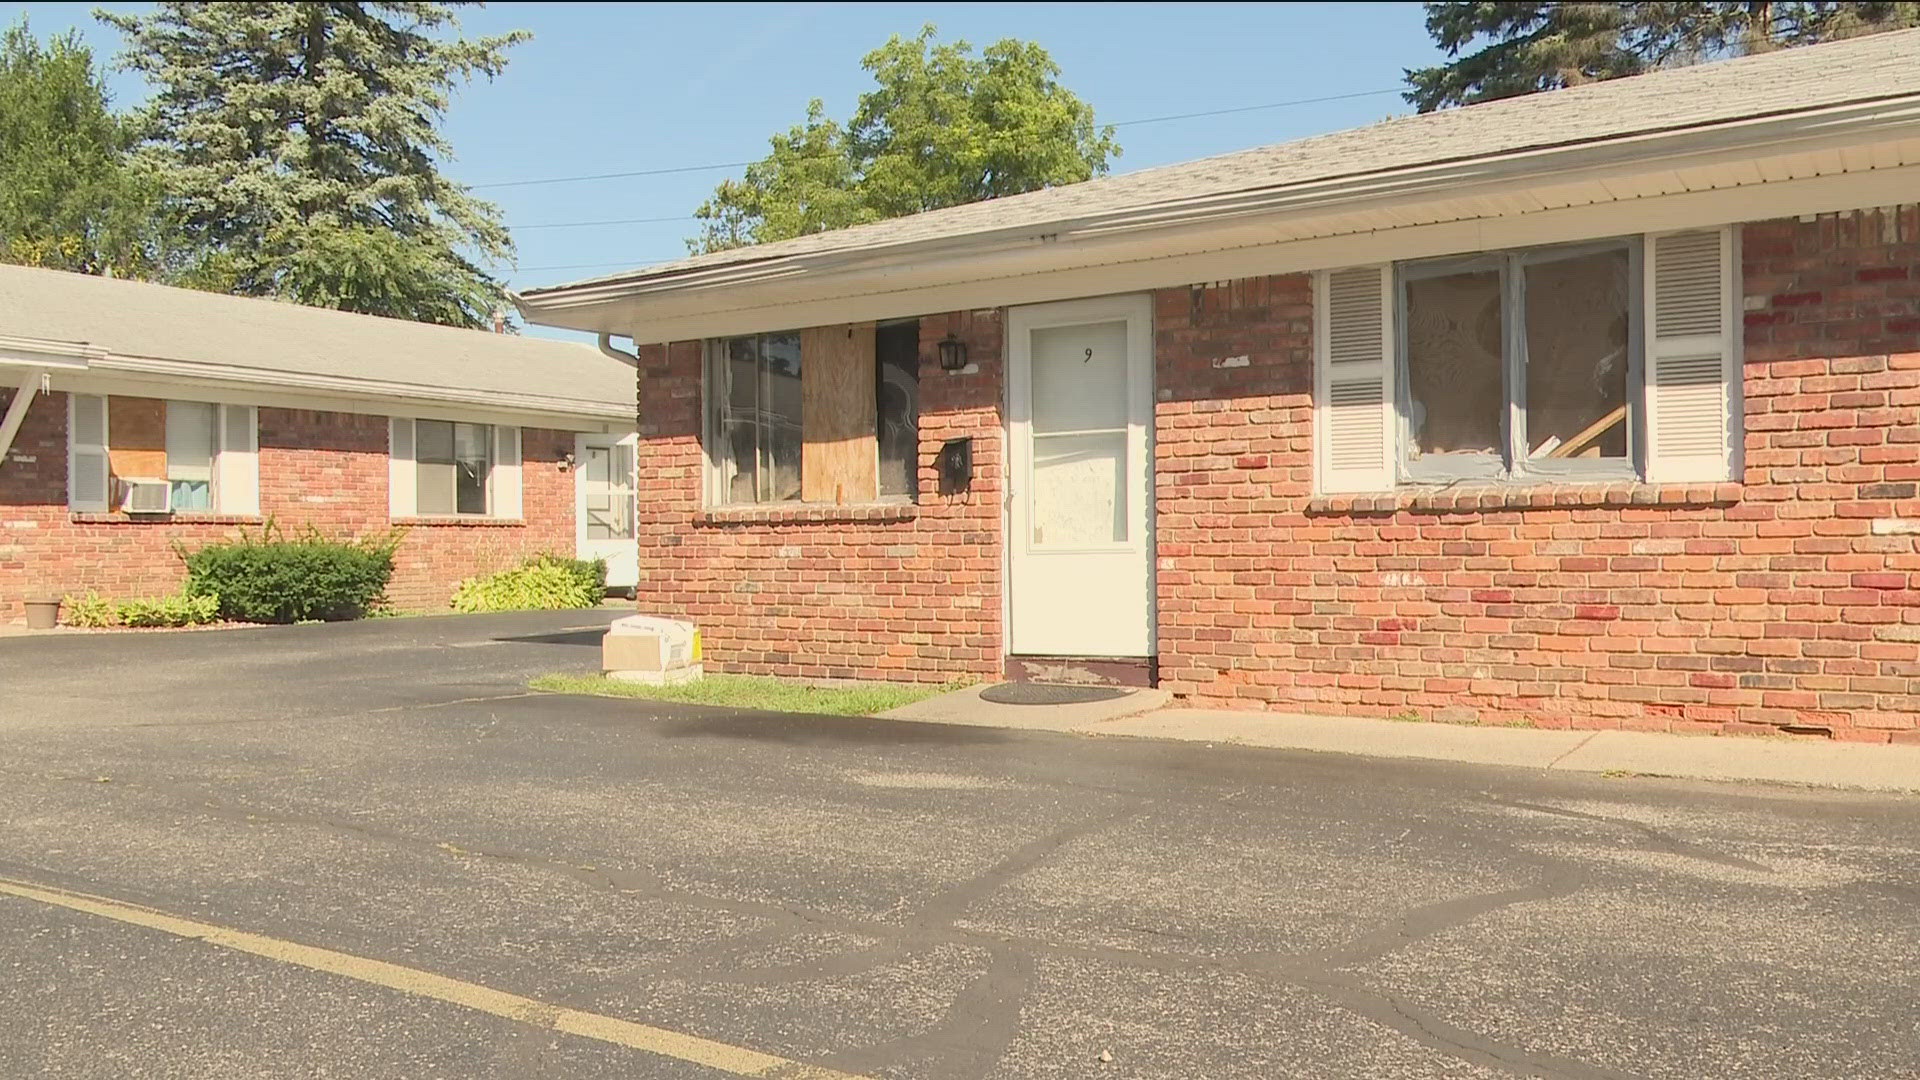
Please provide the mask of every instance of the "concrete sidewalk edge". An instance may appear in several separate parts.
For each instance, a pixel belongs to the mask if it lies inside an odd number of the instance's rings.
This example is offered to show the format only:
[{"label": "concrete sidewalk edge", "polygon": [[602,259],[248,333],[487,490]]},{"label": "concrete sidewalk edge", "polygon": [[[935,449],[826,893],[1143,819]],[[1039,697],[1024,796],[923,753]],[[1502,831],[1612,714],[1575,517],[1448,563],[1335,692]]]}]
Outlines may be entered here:
[{"label": "concrete sidewalk edge", "polygon": [[1780,738],[1674,735],[1613,730],[1575,731],[1488,727],[1295,714],[1170,709],[1074,729],[1076,733],[1227,742],[1234,744],[1590,773],[1617,773],[1701,780],[1760,782],[1877,791],[1920,792],[1920,747],[1836,743]]},{"label": "concrete sidewalk edge", "polygon": [[1081,735],[1165,739],[1586,773],[1627,774],[1718,781],[1757,782],[1887,792],[1920,792],[1920,746],[1871,745],[1778,738],[1679,735],[1608,730],[1588,731],[1490,727],[1290,713],[1164,708],[1169,699],[1163,691],[1142,691],[1118,701],[1072,706],[1000,706],[979,699],[976,685],[879,715],[888,719],[1062,732]]}]

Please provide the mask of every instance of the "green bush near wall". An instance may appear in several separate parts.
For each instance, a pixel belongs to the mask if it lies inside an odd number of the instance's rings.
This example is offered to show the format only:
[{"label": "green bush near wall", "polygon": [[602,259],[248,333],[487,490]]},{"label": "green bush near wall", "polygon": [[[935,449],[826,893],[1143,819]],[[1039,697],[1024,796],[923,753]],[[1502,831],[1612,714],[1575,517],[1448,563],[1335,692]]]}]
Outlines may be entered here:
[{"label": "green bush near wall", "polygon": [[455,611],[467,613],[535,609],[566,609],[594,607],[604,599],[607,567],[604,559],[585,560],[540,554],[517,567],[463,581],[453,594],[452,605]]},{"label": "green bush near wall", "polygon": [[128,627],[180,627],[201,625],[213,622],[219,617],[220,601],[215,595],[188,595],[183,593],[153,598],[133,599],[121,602],[115,612],[119,623]]},{"label": "green bush near wall", "polygon": [[231,620],[265,623],[342,620],[363,617],[380,602],[394,571],[394,552],[404,534],[398,530],[371,537],[345,540],[329,538],[310,528],[294,538],[284,536],[271,521],[255,534],[243,531],[236,541],[212,544],[190,553],[181,553],[187,564],[186,596],[217,597],[220,616]]}]

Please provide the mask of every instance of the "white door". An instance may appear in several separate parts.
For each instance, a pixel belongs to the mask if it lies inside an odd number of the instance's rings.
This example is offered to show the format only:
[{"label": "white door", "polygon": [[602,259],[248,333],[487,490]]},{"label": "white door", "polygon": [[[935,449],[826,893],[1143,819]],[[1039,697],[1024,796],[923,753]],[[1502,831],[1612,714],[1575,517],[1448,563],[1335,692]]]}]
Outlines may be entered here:
[{"label": "white door", "polygon": [[608,566],[608,587],[625,589],[637,585],[635,466],[636,434],[623,437],[615,435],[577,435],[575,456],[577,545],[580,559],[605,558]]},{"label": "white door", "polygon": [[1152,375],[1151,300],[1146,296],[1125,296],[1012,309],[1009,315],[1008,653],[1032,656],[1145,657],[1153,655],[1155,642],[1151,484]]}]

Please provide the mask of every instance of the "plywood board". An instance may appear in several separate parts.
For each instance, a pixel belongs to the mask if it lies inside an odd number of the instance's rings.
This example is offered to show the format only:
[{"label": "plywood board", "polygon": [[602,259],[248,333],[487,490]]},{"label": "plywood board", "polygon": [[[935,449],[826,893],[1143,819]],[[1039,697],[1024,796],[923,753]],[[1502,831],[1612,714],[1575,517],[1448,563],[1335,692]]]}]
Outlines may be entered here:
[{"label": "plywood board", "polygon": [[113,396],[108,399],[108,433],[110,472],[115,476],[125,478],[165,478],[167,474],[166,442],[166,402],[157,399]]},{"label": "plywood board", "polygon": [[802,332],[802,414],[803,428],[802,495],[803,501],[841,504],[871,501],[876,497],[877,457],[875,414],[875,326],[870,322],[812,328]]}]

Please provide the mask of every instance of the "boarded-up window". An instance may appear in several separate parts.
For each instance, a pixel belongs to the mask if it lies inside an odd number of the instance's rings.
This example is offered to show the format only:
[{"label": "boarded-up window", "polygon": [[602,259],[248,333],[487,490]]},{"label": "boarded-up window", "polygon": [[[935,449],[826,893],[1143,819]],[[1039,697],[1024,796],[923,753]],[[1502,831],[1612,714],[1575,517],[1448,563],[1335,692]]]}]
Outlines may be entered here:
[{"label": "boarded-up window", "polygon": [[707,375],[709,488],[713,502],[732,505],[789,502],[844,504],[915,497],[918,464],[918,324],[907,322],[877,328],[869,322],[721,339],[710,343]]},{"label": "boarded-up window", "polygon": [[115,508],[124,490],[121,480],[162,480],[168,484],[170,510],[180,513],[218,513],[248,516],[259,514],[257,412],[252,406],[118,396],[72,395],[69,435],[69,507],[75,510],[100,511]]}]

